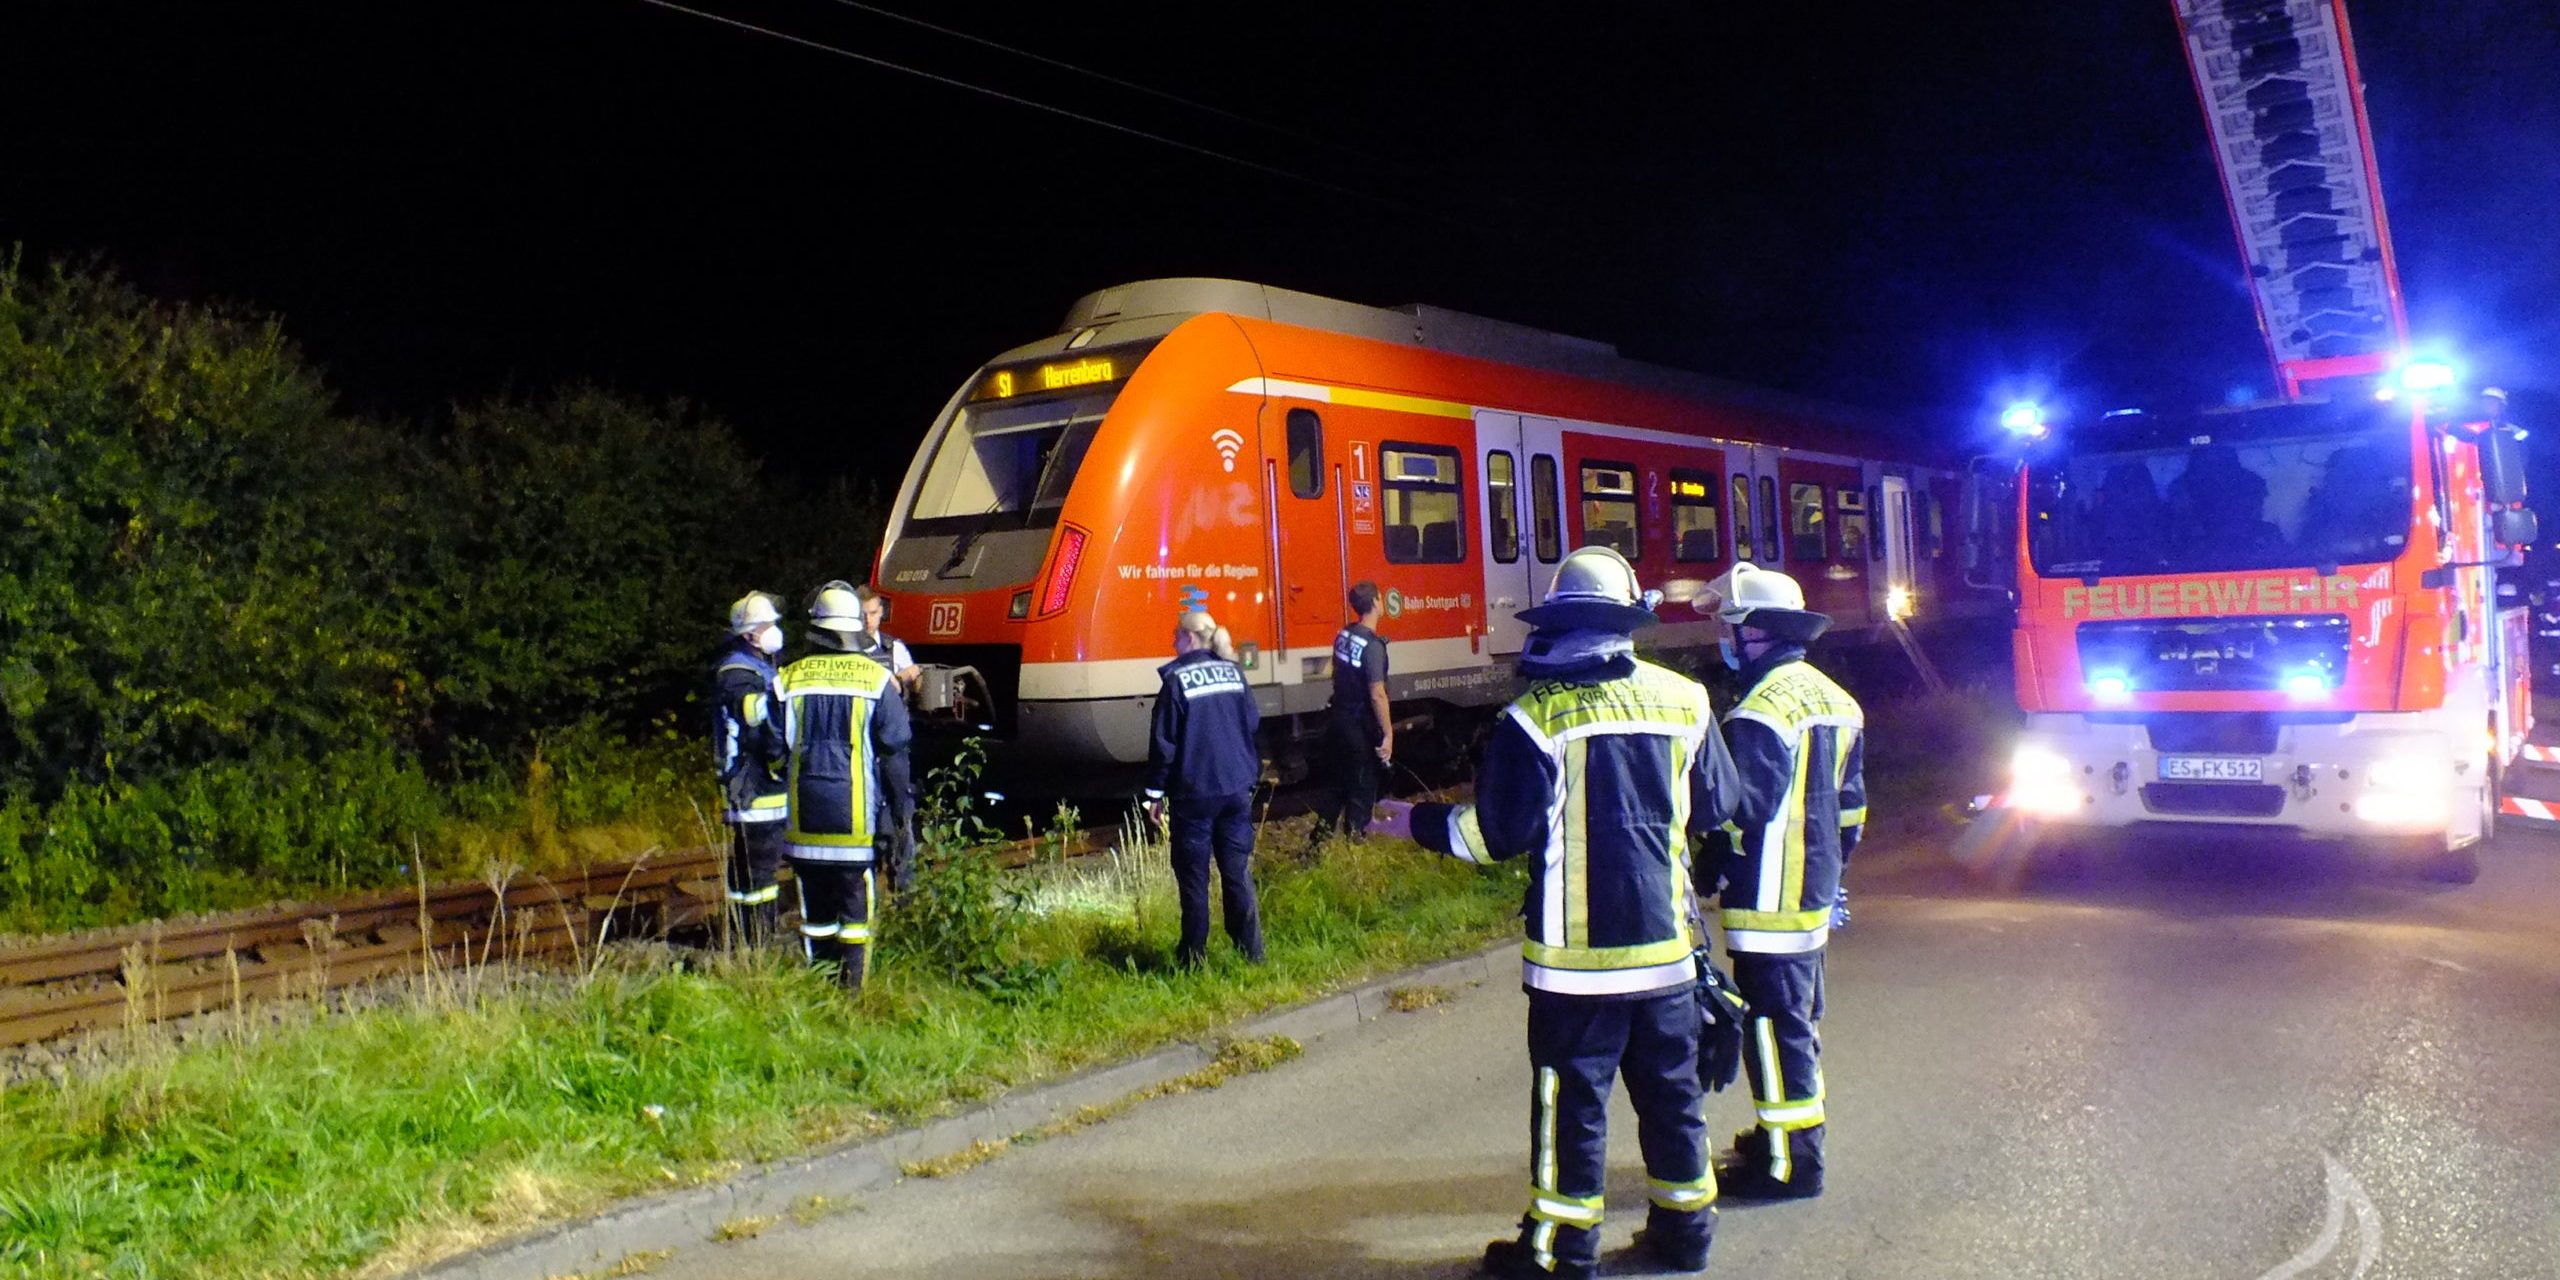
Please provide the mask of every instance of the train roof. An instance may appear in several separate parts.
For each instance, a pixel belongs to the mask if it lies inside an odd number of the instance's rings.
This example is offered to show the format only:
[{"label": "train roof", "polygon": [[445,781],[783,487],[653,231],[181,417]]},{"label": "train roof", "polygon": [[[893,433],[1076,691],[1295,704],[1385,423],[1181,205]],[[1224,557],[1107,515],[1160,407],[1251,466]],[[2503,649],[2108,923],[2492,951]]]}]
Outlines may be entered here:
[{"label": "train roof", "polygon": [[[1828,423],[1908,449],[1928,449],[1922,417],[1899,417],[1629,359],[1613,345],[1425,304],[1378,307],[1238,280],[1194,276],[1137,281],[1090,292],[1070,305],[1058,335],[1009,351],[1000,360],[1056,353],[1069,346],[1102,345],[1162,334],[1197,314],[1226,314],[1596,381],[1685,399],[1700,400]],[[1087,329],[1098,331],[1078,342]]]}]

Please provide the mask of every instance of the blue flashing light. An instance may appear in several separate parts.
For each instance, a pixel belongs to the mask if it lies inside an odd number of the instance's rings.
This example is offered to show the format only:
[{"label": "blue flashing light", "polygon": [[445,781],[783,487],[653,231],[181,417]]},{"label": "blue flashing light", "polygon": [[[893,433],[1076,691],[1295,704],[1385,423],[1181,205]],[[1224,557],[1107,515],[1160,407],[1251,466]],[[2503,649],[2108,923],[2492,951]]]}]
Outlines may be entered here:
[{"label": "blue flashing light", "polygon": [[2132,688],[2130,678],[2121,673],[2107,672],[2092,676],[2087,683],[2088,690],[2097,698],[2111,700],[2128,696]]},{"label": "blue flashing light", "polygon": [[2000,416],[2000,423],[2005,429],[2022,434],[2039,435],[2044,431],[2041,408],[2033,402],[2016,402],[2007,407]]},{"label": "blue flashing light", "polygon": [[2443,360],[2423,359],[2411,361],[2402,366],[2399,375],[2400,385],[2405,391],[2419,392],[2443,390],[2454,385],[2456,376],[2453,366]]},{"label": "blue flashing light", "polygon": [[2283,677],[2283,688],[2291,696],[2297,698],[2314,698],[2322,696],[2329,692],[2329,684],[2325,675],[2316,671],[2298,671]]}]

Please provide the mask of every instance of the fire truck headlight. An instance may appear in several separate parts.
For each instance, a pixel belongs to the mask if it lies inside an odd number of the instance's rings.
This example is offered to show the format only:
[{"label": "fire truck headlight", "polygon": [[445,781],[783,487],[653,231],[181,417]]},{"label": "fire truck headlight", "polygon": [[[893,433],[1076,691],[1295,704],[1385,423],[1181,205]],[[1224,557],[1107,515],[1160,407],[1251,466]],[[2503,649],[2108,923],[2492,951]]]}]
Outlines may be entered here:
[{"label": "fire truck headlight", "polygon": [[2017,748],[2012,758],[2009,803],[2012,808],[2040,816],[2064,816],[2082,808],[2085,799],[2073,780],[2073,765],[2067,758],[2049,749],[2026,743]]},{"label": "fire truck headlight", "polygon": [[2367,770],[2367,779],[2372,789],[2402,794],[2441,795],[2451,790],[2453,779],[2450,761],[2447,757],[2411,753],[2381,758]]},{"label": "fire truck headlight", "polygon": [[2448,758],[2413,753],[2382,758],[2367,770],[2368,790],[2353,803],[2356,819],[2379,826],[2420,829],[2441,827],[2451,819],[2454,778]]}]

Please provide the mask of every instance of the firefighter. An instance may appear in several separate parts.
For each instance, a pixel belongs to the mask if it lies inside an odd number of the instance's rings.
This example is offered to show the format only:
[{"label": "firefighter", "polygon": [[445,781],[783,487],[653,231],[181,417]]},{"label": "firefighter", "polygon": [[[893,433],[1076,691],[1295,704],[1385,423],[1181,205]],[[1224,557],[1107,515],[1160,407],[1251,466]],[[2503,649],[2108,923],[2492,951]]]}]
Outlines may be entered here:
[{"label": "firefighter", "polygon": [[1265,956],[1249,865],[1255,837],[1250,804],[1263,769],[1257,744],[1260,716],[1256,699],[1241,670],[1221,652],[1226,633],[1205,610],[1184,612],[1174,633],[1176,660],[1160,668],[1162,685],[1154,708],[1146,793],[1151,813],[1160,818],[1170,800],[1172,862],[1180,898],[1181,932],[1175,961],[1186,968],[1204,961],[1209,937],[1208,885],[1213,857],[1220,882],[1225,933],[1248,962],[1261,963]]},{"label": "firefighter", "polygon": [[[882,757],[879,763],[882,799],[888,810],[888,819],[877,843],[879,871],[892,893],[905,890],[911,882],[916,854],[915,795],[911,753],[901,752]],[[866,584],[855,589],[863,605],[865,628],[859,650],[889,671],[901,696],[911,693],[921,673],[904,643],[880,629],[886,613],[885,602]]]},{"label": "firefighter", "polygon": [[1721,915],[1735,980],[1749,1010],[1745,1055],[1757,1120],[1717,1162],[1721,1184],[1736,1199],[1797,1199],[1820,1195],[1823,1186],[1825,1099],[1817,1033],[1824,1002],[1824,949],[1831,928],[1847,921],[1841,875],[1867,815],[1862,768],[1863,713],[1849,693],[1806,661],[1804,648],[1830,626],[1830,617],[1806,609],[1803,590],[1790,576],[1742,562],[1711,587],[1722,597],[1718,615],[1731,631],[1722,642],[1726,662],[1740,671],[1744,692],[1723,721],[1741,783],[1737,810],[1726,828],[1730,850],[1722,865]]},{"label": "firefighter", "polygon": [[782,859],[787,800],[781,770],[789,754],[780,730],[774,659],[784,645],[778,599],[756,590],[734,602],[727,617],[732,642],[721,654],[714,676],[714,747],[725,800],[724,817],[731,830],[731,850],[726,870],[727,894],[735,935],[749,945],[760,945],[774,933],[779,917],[777,873]]},{"label": "firefighter", "polygon": [[906,752],[911,740],[910,723],[891,674],[877,662],[857,652],[865,628],[861,602],[851,586],[836,580],[820,587],[810,600],[811,643],[820,649],[783,667],[777,677],[789,753],[787,776],[788,818],[784,838],[799,890],[804,941],[811,964],[833,968],[849,991],[861,988],[873,928],[875,842],[882,813],[878,761]]},{"label": "firefighter", "polygon": [[1382,787],[1384,773],[1393,756],[1393,722],[1389,713],[1387,641],[1374,630],[1383,615],[1381,593],[1374,582],[1362,581],[1348,590],[1346,600],[1354,617],[1335,636],[1332,658],[1333,685],[1326,748],[1332,778],[1327,793],[1318,800],[1317,839],[1336,833],[1360,833],[1366,829]]},{"label": "firefighter", "polygon": [[1596,1271],[1604,1201],[1607,1102],[1615,1078],[1623,1074],[1635,1112],[1651,1190],[1647,1225],[1637,1240],[1664,1267],[1685,1272],[1704,1268],[1715,1226],[1716,1181],[1706,1162],[1699,1063],[1701,1020],[1689,850],[1728,819],[1737,783],[1705,691],[1696,681],[1634,657],[1632,634],[1655,619],[1625,557],[1607,547],[1585,547],[1564,557],[1543,603],[1519,614],[1533,628],[1519,666],[1534,683],[1500,715],[1480,762],[1473,805],[1414,805],[1410,833],[1426,847],[1473,863],[1529,855],[1524,972],[1532,1094],[1531,1203],[1516,1236],[1487,1245],[1484,1268],[1498,1277],[1581,1279]]}]

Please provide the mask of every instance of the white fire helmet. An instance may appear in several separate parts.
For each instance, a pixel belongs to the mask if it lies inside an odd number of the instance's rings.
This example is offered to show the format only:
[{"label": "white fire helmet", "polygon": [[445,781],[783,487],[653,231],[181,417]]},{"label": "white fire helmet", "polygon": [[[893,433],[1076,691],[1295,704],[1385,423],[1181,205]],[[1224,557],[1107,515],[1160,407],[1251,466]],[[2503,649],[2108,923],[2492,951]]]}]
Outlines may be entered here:
[{"label": "white fire helmet", "polygon": [[1519,613],[1520,620],[1541,629],[1574,630],[1590,629],[1630,632],[1658,621],[1651,610],[1659,594],[1640,591],[1633,566],[1615,549],[1603,546],[1588,546],[1571,551],[1559,564],[1543,602]]},{"label": "white fire helmet", "polygon": [[1717,614],[1728,626],[1746,626],[1801,643],[1810,642],[1828,629],[1832,621],[1827,615],[1807,610],[1803,589],[1790,575],[1741,561],[1707,588],[1722,599]]},{"label": "white fire helmet", "polygon": [[761,591],[751,591],[730,605],[728,617],[730,633],[737,635],[744,635],[762,626],[779,622],[782,616],[778,599],[769,593]]},{"label": "white fire helmet", "polygon": [[810,597],[809,613],[813,627],[849,635],[859,634],[866,630],[864,606],[859,596],[852,586],[840,579],[821,585]]}]

